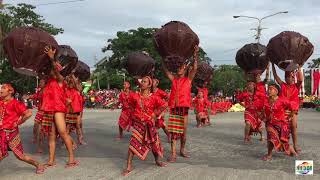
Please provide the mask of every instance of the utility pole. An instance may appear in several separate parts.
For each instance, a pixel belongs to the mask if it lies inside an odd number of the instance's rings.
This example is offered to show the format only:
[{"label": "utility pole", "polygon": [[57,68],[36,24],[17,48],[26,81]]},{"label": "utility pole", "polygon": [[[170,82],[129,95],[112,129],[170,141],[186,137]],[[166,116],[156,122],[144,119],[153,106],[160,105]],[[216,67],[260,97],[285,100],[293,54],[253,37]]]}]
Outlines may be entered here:
[{"label": "utility pole", "polygon": [[[95,73],[97,73],[97,82],[98,88],[100,91],[100,83],[99,78],[100,72],[99,71]],[[94,60],[96,68],[98,68],[97,62],[97,58],[95,54],[94,56]]]},{"label": "utility pole", "polygon": [[267,29],[266,28],[262,28],[261,26],[262,20],[263,20],[270,17],[280,14],[288,13],[288,11],[280,11],[282,12],[278,12],[267,16],[261,18],[249,16],[240,15],[236,16],[233,16],[233,18],[239,18],[241,17],[254,19],[258,20],[258,24],[257,28],[253,28],[250,30],[255,30],[256,32],[255,38],[258,43],[260,43],[261,33],[263,29]]}]

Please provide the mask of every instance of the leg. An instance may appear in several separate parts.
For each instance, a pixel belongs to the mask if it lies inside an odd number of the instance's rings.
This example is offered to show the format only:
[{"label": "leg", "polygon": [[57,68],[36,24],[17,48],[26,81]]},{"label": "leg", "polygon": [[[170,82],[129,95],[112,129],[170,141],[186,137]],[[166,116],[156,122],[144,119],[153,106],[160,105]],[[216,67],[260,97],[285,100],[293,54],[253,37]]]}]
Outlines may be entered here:
[{"label": "leg", "polygon": [[198,115],[197,113],[196,118],[197,124],[197,128],[201,127],[201,121],[199,116]]},{"label": "leg", "polygon": [[299,153],[301,152],[301,150],[298,146],[297,137],[297,115],[293,115],[291,122],[291,131],[293,143],[294,150]]},{"label": "leg", "polygon": [[152,152],[154,156],[156,165],[160,167],[164,167],[168,165],[167,164],[163,162],[161,162],[158,154],[153,152]]},{"label": "leg", "polygon": [[86,145],[86,142],[84,140],[82,128],[82,122],[81,117],[79,114],[77,117],[76,127],[78,139],[78,143],[81,145]]},{"label": "leg", "polygon": [[51,166],[55,165],[55,157],[56,141],[56,131],[54,123],[53,123],[51,131],[49,134],[48,140],[49,152],[49,158],[47,164],[46,162],[46,166]]},{"label": "leg", "polygon": [[35,120],[33,128],[33,139],[30,141],[35,144],[36,143],[38,138],[39,125]]},{"label": "leg", "polygon": [[122,130],[121,126],[119,126],[119,137],[118,135],[117,140],[121,140],[123,137],[123,128]]},{"label": "leg", "polygon": [[187,155],[187,153],[185,151],[185,147],[187,136],[186,138],[187,133],[188,121],[188,116],[185,116],[184,119],[184,133],[182,134],[180,148],[180,155],[183,157],[188,158],[191,156]]},{"label": "leg", "polygon": [[169,162],[173,162],[171,163],[176,162],[176,142],[178,142],[174,139],[171,139],[171,154],[169,158],[166,160]]},{"label": "leg", "polygon": [[272,159],[272,155],[273,147],[274,149],[273,142],[272,144],[269,140],[268,143],[268,154],[264,155],[262,158],[262,160],[267,161]]},{"label": "leg", "polygon": [[122,175],[125,176],[129,175],[133,169],[132,166],[132,161],[134,154],[129,148],[128,153],[127,163],[127,167],[124,171],[123,169]]},{"label": "leg", "polygon": [[[43,154],[43,147],[44,133],[40,130],[38,133],[38,138],[37,143],[38,141],[37,147],[38,145],[37,149],[37,153],[41,154],[42,152]],[[40,124],[39,126],[41,126]],[[41,130],[41,127],[40,128]]]},{"label": "leg", "polygon": [[262,129],[259,129],[260,139],[260,141],[264,141],[264,139]]},{"label": "leg", "polygon": [[63,140],[65,144],[69,155],[68,164],[72,164],[76,165],[79,163],[75,164],[74,163],[76,162],[74,158],[73,146],[71,137],[70,136],[67,132],[66,130],[65,117],[64,113],[58,112],[57,111],[54,115],[55,122],[58,132],[60,136]]},{"label": "leg", "polygon": [[250,133],[251,126],[249,122],[245,121],[244,137],[244,143],[249,143],[250,141],[250,137],[249,133]]},{"label": "leg", "polygon": [[36,166],[36,172],[37,174],[41,174],[44,173],[45,168],[44,165],[40,164],[40,163],[29,156],[25,155],[19,156],[14,153],[14,154],[19,160],[27,163],[34,166],[35,168]]}]

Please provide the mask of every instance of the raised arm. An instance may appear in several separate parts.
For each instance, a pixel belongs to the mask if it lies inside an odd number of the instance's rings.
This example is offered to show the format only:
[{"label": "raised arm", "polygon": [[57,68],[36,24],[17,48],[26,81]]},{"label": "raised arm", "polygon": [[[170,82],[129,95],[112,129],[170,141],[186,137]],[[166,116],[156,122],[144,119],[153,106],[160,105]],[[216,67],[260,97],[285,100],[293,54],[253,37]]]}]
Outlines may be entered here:
[{"label": "raised arm", "polygon": [[283,82],[279,77],[277,74],[274,64],[272,62],[272,69],[273,75],[276,81],[280,86]]},{"label": "raised arm", "polygon": [[59,73],[59,65],[61,68],[61,66],[54,58],[56,51],[56,49],[51,48],[53,47],[46,46],[44,52],[46,54],[47,54],[51,61],[53,69],[54,74],[58,82],[62,82],[64,80],[63,76]]},{"label": "raised arm", "polygon": [[188,76],[189,79],[192,80],[194,79],[192,78],[194,78],[197,71],[198,65],[198,56],[199,48],[197,44],[194,49],[194,54],[193,56],[194,60],[193,67],[192,65],[191,70]]},{"label": "raised arm", "polygon": [[298,84],[299,88],[302,83],[303,79],[303,73],[301,67],[302,66],[299,66],[298,71],[297,82],[297,86]]},{"label": "raised arm", "polygon": [[174,76],[172,74],[167,68],[165,65],[163,60],[161,61],[162,65],[162,68],[165,74],[171,82],[172,81],[174,80]]},{"label": "raised arm", "polygon": [[266,75],[265,80],[264,78],[265,83],[269,82],[270,78],[270,64],[269,61],[266,69]]}]

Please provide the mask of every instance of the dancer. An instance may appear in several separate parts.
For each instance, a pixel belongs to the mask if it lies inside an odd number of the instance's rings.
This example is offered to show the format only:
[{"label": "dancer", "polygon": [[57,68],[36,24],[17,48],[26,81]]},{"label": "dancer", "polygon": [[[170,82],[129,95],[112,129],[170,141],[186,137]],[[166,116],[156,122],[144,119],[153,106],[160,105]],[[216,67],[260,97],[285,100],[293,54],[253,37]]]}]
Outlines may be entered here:
[{"label": "dancer", "polygon": [[210,107],[210,105],[209,103],[204,97],[203,91],[198,91],[198,94],[193,101],[194,107],[195,107],[196,115],[197,124],[197,128],[201,127],[205,125],[210,125],[210,123],[208,113],[208,107]]},{"label": "dancer", "polygon": [[[67,103],[67,112],[68,112],[65,117],[66,118],[67,132],[69,133],[75,130],[76,130],[78,142],[79,145],[85,145],[86,143],[84,140],[80,119],[81,120],[80,114],[82,110],[82,96],[81,96],[79,87],[77,87],[77,81],[76,77],[72,74],[68,76],[67,81],[68,87],[66,91]],[[74,149],[76,148],[74,143]]]},{"label": "dancer", "polygon": [[0,161],[4,159],[8,154],[8,150],[10,149],[16,157],[20,160],[36,167],[36,174],[40,174],[44,173],[44,166],[37,161],[32,158],[24,153],[19,131],[19,126],[32,116],[32,112],[26,108],[26,106],[22,103],[13,98],[14,91],[15,91],[11,84],[5,84],[1,86],[0,95],[1,99],[0,104]]},{"label": "dancer", "polygon": [[151,150],[154,156],[156,165],[162,167],[166,166],[166,164],[160,161],[160,157],[163,157],[163,150],[157,130],[155,126],[156,116],[156,111],[162,111],[166,109],[165,102],[161,100],[158,96],[153,96],[151,92],[152,84],[152,79],[148,76],[142,78],[140,85],[140,92],[130,97],[130,103],[132,106],[133,128],[132,135],[130,141],[128,153],[127,166],[121,175],[126,176],[133,170],[132,163],[133,156],[136,155],[142,160],[146,160],[145,159],[148,153]]},{"label": "dancer", "polygon": [[[154,97],[155,96],[157,96],[164,101],[167,102],[169,98],[168,94],[164,91],[159,88],[158,89],[159,80],[157,79],[153,79],[153,84],[152,89]],[[157,118],[156,125],[157,129],[162,128],[164,132],[167,136],[168,140],[169,143],[170,141],[170,134],[165,123],[164,116],[165,111],[159,115],[157,113]]]},{"label": "dancer", "polygon": [[272,152],[274,148],[277,151],[284,151],[288,155],[298,156],[293,147],[289,145],[290,133],[289,123],[286,119],[285,113],[285,109],[289,109],[294,112],[298,110],[296,105],[290,101],[283,97],[279,97],[280,87],[276,84],[270,84],[268,88],[268,92],[269,96],[267,100],[258,107],[264,113],[262,114],[264,121],[266,121],[267,132],[268,148],[268,153],[262,157],[262,160],[267,161],[272,159]]},{"label": "dancer", "polygon": [[164,64],[162,64],[165,73],[172,83],[170,97],[169,99],[170,115],[168,123],[168,130],[171,134],[171,154],[169,158],[168,157],[168,162],[176,162],[176,141],[181,137],[180,156],[187,158],[191,157],[185,152],[186,137],[188,122],[188,111],[191,105],[191,83],[195,76],[197,69],[198,59],[198,55],[199,47],[195,46],[193,58],[194,58],[194,63],[189,72],[187,71],[188,65],[184,64],[179,68],[175,76],[166,68]]},{"label": "dancer", "polygon": [[35,117],[33,131],[33,138],[32,143],[36,144],[37,146],[37,153],[41,154],[42,152],[43,154],[43,144],[44,136],[42,130],[41,132],[41,127],[43,116],[43,112],[41,109],[42,100],[43,92],[43,88],[45,87],[46,81],[45,79],[40,79],[39,84],[39,88],[37,88],[36,93],[30,97],[28,98],[33,99],[33,101],[37,103],[37,109],[38,109]]},{"label": "dancer", "polygon": [[130,83],[129,81],[125,81],[123,85],[123,90],[119,95],[119,102],[114,105],[112,109],[114,109],[114,107],[118,107],[119,103],[123,104],[122,105],[122,110],[118,121],[119,129],[119,135],[117,138],[117,140],[121,140],[123,137],[123,131],[126,130],[129,132],[130,128],[132,124],[131,113],[131,108],[129,104],[129,100],[135,93],[131,91],[130,87],[131,87]]},{"label": "dancer", "polygon": [[[298,69],[297,83],[295,83],[295,74],[292,70],[291,72],[287,71],[285,73],[285,82],[282,81],[277,74],[274,64],[272,64],[273,75],[274,75],[276,82],[280,85],[281,89],[280,96],[286,98],[290,101],[295,104],[295,109],[299,109],[300,100],[299,99],[299,91],[301,87],[303,78],[303,75],[300,66]],[[298,146],[297,133],[297,117],[298,111],[293,112],[287,109],[286,113],[288,120],[290,124],[293,146],[296,152],[300,153],[302,149]]]},{"label": "dancer", "polygon": [[58,72],[61,70],[61,66],[58,62],[54,60],[56,50],[50,47],[46,47],[44,52],[50,59],[52,63],[52,69],[50,73],[50,78],[47,83],[44,89],[43,94],[42,110],[44,111],[44,117],[42,123],[42,129],[45,134],[49,136],[49,158],[46,167],[51,167],[56,165],[55,160],[56,138],[58,133],[63,140],[66,146],[69,156],[68,161],[65,168],[74,167],[79,165],[79,161],[74,159],[73,145],[71,136],[67,133],[65,119],[65,113],[67,109],[66,104],[66,96],[65,92],[66,86],[63,76]]},{"label": "dancer", "polygon": [[211,123],[210,117],[211,111],[211,103],[208,99],[208,89],[207,87],[208,83],[209,82],[205,81],[202,88],[201,87],[197,87],[198,93],[201,92],[202,92],[204,100],[208,103],[209,103],[207,108],[206,109],[207,112],[206,113],[208,117],[207,118],[207,123],[210,127]]},{"label": "dancer", "polygon": [[261,105],[261,103],[263,103],[265,98],[260,96],[259,98],[256,94],[255,96],[256,86],[255,82],[249,81],[246,87],[246,91],[243,92],[238,95],[237,98],[242,106],[245,107],[244,118],[245,122],[244,139],[244,143],[247,143],[246,144],[251,142],[251,135],[255,133],[259,133],[260,135],[260,141],[263,141],[262,125],[262,121],[258,115],[257,106]]}]

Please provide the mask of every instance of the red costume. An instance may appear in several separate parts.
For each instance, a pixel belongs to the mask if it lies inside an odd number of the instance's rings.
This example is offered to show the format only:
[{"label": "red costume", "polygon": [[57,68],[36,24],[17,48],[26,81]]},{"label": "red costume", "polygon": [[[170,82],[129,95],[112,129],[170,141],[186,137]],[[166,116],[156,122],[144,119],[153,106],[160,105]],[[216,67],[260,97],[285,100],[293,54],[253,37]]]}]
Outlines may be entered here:
[{"label": "red costume", "polygon": [[38,124],[42,123],[43,116],[44,112],[41,109],[42,104],[43,92],[41,88],[37,88],[36,93],[30,97],[36,102],[37,102],[37,108],[38,110],[35,117],[35,122],[40,123]]},{"label": "red costume", "polygon": [[10,148],[14,154],[18,157],[23,158],[23,155],[24,156],[22,143],[20,137],[18,125],[19,123],[19,119],[27,109],[25,105],[15,99],[13,99],[6,103],[2,101],[0,101],[0,161],[5,158],[8,154],[8,148]]},{"label": "red costume", "polygon": [[[155,96],[157,96],[161,99],[165,101],[167,100],[169,96],[168,95],[166,92],[158,88],[157,89],[153,94]],[[161,114],[157,114],[157,117],[156,126],[159,130],[159,128],[163,128],[166,127],[165,121],[163,116]]]},{"label": "red costume", "polygon": [[51,128],[54,122],[54,116],[55,112],[61,112],[65,113],[67,111],[66,102],[66,84],[64,81],[61,86],[59,84],[57,80],[52,78],[50,79],[49,79],[43,91],[43,99],[41,109],[42,110],[44,111],[44,115],[42,123],[42,129],[46,135],[47,134],[51,131]]},{"label": "red costume", "polygon": [[208,100],[208,89],[206,87],[202,88],[198,88],[200,87],[196,88],[198,89],[198,93],[201,92],[203,93],[203,96],[205,100]]},{"label": "red costume", "polygon": [[320,82],[320,71],[318,70],[314,70],[313,73],[313,82],[314,80],[313,84],[314,82],[313,86],[312,95],[315,95],[317,91],[318,96],[319,94],[320,96],[320,92],[318,92],[318,90]]},{"label": "red costume", "polygon": [[77,89],[73,88],[67,88],[66,91],[66,98],[70,99],[71,101],[71,102],[67,111],[66,118],[66,123],[69,128],[71,128],[71,130],[75,130],[76,126],[77,119],[80,114],[82,111],[82,97],[80,93]]},{"label": "red costume", "polygon": [[266,95],[266,91],[265,84],[262,80],[261,82],[256,83],[256,90],[255,94],[256,96],[260,96],[265,97]]},{"label": "red costume", "polygon": [[170,116],[168,122],[168,130],[171,134],[171,138],[175,139],[179,138],[184,132],[185,127],[184,126],[184,117],[188,115],[188,111],[191,106],[191,80],[187,77],[183,77],[181,78],[176,78],[172,81],[172,85],[171,90],[169,101],[170,112]]},{"label": "red costume", "polygon": [[147,97],[143,97],[139,94],[135,94],[130,97],[130,104],[133,109],[131,116],[133,117],[133,127],[134,127],[130,141],[129,149],[135,154],[142,160],[144,160],[150,150],[157,154],[161,157],[163,157],[163,149],[161,145],[160,139],[155,125],[154,119],[152,118],[152,114],[156,114],[161,112],[154,112],[161,110],[161,111],[165,109],[165,105],[166,103],[156,96],[151,95],[151,94]]},{"label": "red costume", "polygon": [[300,100],[299,99],[299,90],[301,87],[301,83],[297,83],[293,84],[290,85],[286,83],[282,83],[281,86],[281,91],[279,96],[287,98],[287,99],[293,103],[295,107],[293,108],[298,109],[299,109]]},{"label": "red costume", "polygon": [[131,91],[128,92],[130,93],[121,92],[119,96],[119,101],[122,105],[122,109],[121,114],[118,121],[118,125],[123,129],[127,129],[129,132],[130,127],[132,124],[131,112],[131,108],[129,102],[130,97],[134,96],[135,93]]},{"label": "red costume", "polygon": [[277,151],[284,151],[287,153],[286,154],[290,155],[289,147],[290,129],[288,121],[286,119],[285,113],[285,109],[289,109],[293,111],[297,111],[298,110],[295,105],[295,104],[285,98],[281,97],[278,97],[278,98],[272,105],[269,100],[265,100],[260,107],[261,112],[264,109],[267,122],[266,121],[267,135],[268,141],[272,143]]},{"label": "red costume", "polygon": [[249,135],[252,135],[253,132],[258,132],[261,130],[262,126],[262,122],[258,114],[258,107],[261,107],[263,104],[265,98],[263,99],[260,97],[256,95],[253,95],[247,92],[241,92],[243,93],[239,94],[237,98],[239,101],[244,103],[245,110],[244,114],[244,118],[245,122],[247,122],[251,125],[251,129],[250,130]]},{"label": "red costume", "polygon": [[196,97],[193,101],[195,107],[196,113],[200,115],[201,116],[208,116],[208,107],[210,107],[210,104],[206,99],[202,98],[203,99]]}]

